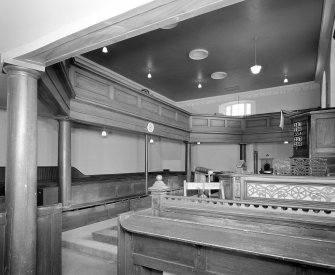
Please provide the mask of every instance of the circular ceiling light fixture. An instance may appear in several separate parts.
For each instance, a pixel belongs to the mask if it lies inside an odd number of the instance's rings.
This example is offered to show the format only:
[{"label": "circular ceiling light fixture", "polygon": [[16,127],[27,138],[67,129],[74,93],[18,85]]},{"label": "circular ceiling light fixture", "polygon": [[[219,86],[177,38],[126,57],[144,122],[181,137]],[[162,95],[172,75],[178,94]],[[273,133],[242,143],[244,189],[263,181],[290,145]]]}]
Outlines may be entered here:
[{"label": "circular ceiling light fixture", "polygon": [[209,53],[208,52],[207,50],[203,49],[194,49],[189,52],[189,58],[193,60],[201,60],[207,58]]},{"label": "circular ceiling light fixture", "polygon": [[211,78],[217,80],[223,79],[227,77],[227,73],[222,71],[217,71],[219,72],[215,72],[211,74]]},{"label": "circular ceiling light fixture", "polygon": [[178,22],[175,22],[177,23],[173,23],[162,27],[160,28],[163,29],[167,30],[175,28],[178,24]]}]

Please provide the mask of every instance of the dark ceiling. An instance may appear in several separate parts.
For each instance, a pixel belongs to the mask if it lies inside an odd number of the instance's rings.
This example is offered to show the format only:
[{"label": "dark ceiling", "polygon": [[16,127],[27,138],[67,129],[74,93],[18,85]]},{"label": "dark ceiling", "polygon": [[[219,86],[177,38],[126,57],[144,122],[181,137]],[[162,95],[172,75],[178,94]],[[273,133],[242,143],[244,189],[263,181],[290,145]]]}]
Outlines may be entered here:
[{"label": "dark ceiling", "polygon": [[[182,101],[284,85],[283,80],[286,73],[289,80],[288,84],[314,81],[316,66],[322,14],[323,0],[247,0],[237,4],[181,22],[175,28],[168,30],[160,29],[108,46],[108,53],[104,54],[100,49],[84,54],[83,56],[175,101]],[[188,55],[189,51],[197,48],[206,49],[209,53],[208,58],[197,61],[189,59]],[[250,71],[250,67],[254,64],[254,46],[255,36],[257,48],[257,63],[263,66],[261,73],[254,76]],[[223,80],[214,80],[209,76],[216,71],[224,71],[229,75]],[[152,78],[148,80],[147,75],[150,66]],[[199,78],[202,83],[202,89],[197,88]]]}]

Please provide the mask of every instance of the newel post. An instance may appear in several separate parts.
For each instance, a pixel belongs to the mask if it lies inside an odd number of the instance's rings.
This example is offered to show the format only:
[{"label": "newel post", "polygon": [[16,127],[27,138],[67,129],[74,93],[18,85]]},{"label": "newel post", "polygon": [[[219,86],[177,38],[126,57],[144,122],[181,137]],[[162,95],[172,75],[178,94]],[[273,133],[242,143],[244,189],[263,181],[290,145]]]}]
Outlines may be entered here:
[{"label": "newel post", "polygon": [[152,209],[153,215],[158,216],[160,213],[161,208],[162,200],[163,195],[166,195],[167,192],[170,188],[167,186],[165,184],[162,180],[162,176],[161,175],[157,175],[156,178],[156,180],[152,187],[149,188],[150,193],[151,191],[152,203]]}]

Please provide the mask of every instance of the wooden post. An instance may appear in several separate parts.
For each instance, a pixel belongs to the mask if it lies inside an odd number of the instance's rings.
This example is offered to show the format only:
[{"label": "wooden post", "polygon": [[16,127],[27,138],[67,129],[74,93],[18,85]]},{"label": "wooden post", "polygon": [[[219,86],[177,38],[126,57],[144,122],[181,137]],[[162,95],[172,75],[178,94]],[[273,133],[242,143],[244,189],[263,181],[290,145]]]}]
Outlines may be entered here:
[{"label": "wooden post", "polygon": [[246,163],[246,144],[241,143],[240,146],[240,160],[244,160]]},{"label": "wooden post", "polygon": [[149,188],[152,198],[152,209],[153,215],[158,216],[160,212],[161,206],[162,196],[167,193],[168,189],[169,190],[171,189],[162,181],[163,177],[161,175],[157,175],[156,178],[156,180],[152,187]]},{"label": "wooden post", "polygon": [[145,138],[145,192],[147,196],[148,193],[148,136],[146,133]]},{"label": "wooden post", "polygon": [[187,142],[185,142],[185,166],[186,180],[187,182],[191,182],[191,143]]},{"label": "wooden post", "polygon": [[63,204],[63,208],[69,208],[71,205],[71,122],[67,119],[59,119],[59,128],[58,151],[58,156],[59,178],[59,201]]},{"label": "wooden post", "polygon": [[10,65],[5,65],[4,70],[8,76],[7,121],[7,144],[6,183],[6,209],[7,215],[6,238],[6,247],[5,274],[36,274],[36,251],[37,217],[37,107],[37,81],[41,74],[36,71],[22,67]]}]

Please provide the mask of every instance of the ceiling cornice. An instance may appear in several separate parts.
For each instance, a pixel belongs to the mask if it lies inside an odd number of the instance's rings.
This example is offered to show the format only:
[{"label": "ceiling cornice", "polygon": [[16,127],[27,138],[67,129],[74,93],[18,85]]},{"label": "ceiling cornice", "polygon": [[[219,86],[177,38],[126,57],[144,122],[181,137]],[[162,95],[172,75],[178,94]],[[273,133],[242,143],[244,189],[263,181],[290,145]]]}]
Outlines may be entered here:
[{"label": "ceiling cornice", "polygon": [[228,102],[235,101],[239,98],[239,100],[253,99],[253,98],[270,96],[277,95],[282,95],[290,93],[296,93],[310,91],[315,90],[319,90],[319,84],[313,81],[314,82],[308,82],[275,87],[268,88],[237,93],[218,96],[212,97],[203,98],[178,102],[176,103],[178,107],[182,108],[185,107],[200,105],[218,103]]}]

